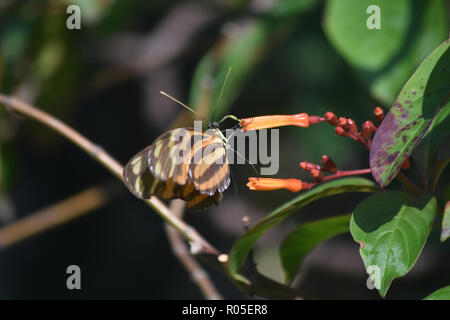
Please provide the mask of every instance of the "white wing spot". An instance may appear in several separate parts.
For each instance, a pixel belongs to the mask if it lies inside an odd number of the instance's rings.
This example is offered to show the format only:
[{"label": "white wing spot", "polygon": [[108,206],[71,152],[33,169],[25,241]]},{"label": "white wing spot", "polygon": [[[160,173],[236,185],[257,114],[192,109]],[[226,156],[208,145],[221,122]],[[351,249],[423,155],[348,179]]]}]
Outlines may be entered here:
[{"label": "white wing spot", "polygon": [[140,193],[142,193],[142,189],[141,178],[142,177],[138,176],[135,181],[135,186],[134,186],[136,191]]},{"label": "white wing spot", "polygon": [[135,175],[138,175],[141,170],[142,163],[141,158],[140,156],[139,158],[138,158],[134,160],[133,159],[132,166],[132,170]]},{"label": "white wing spot", "polygon": [[154,151],[154,156],[157,157],[159,156],[162,146],[162,142],[160,141],[159,140],[156,144]]}]

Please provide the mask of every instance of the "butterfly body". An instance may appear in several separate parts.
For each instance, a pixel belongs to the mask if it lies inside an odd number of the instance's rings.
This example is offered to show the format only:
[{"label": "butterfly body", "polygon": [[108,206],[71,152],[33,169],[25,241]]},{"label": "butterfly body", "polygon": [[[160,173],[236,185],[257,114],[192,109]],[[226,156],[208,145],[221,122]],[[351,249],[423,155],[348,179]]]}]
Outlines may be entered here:
[{"label": "butterfly body", "polygon": [[222,198],[222,194],[228,187],[230,183],[230,170],[226,155],[226,140],[222,133],[217,128],[218,124],[212,122],[207,131],[190,128],[180,128],[169,131],[157,138],[153,144],[145,148],[135,155],[126,165],[123,172],[123,177],[126,185],[133,194],[139,198],[147,199],[154,195],[164,199],[172,199],[179,198],[187,201],[188,207],[195,210],[205,209],[213,204],[217,205]]}]

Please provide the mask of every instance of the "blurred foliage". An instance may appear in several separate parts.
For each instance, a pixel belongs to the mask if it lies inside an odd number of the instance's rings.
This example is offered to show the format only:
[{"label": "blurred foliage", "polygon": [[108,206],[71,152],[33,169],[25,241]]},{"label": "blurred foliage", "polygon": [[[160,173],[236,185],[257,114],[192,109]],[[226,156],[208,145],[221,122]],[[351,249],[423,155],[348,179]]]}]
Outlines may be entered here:
[{"label": "blurred foliage", "polygon": [[[240,94],[244,83],[251,75],[253,70],[258,64],[281,40],[286,38],[300,18],[300,14],[304,13],[315,4],[317,0],[286,0],[276,2],[273,7],[261,17],[235,22],[224,27],[228,29],[213,49],[206,54],[204,58],[200,61],[193,78],[190,95],[190,104],[203,109],[216,106],[214,102],[218,102],[222,86],[229,68],[233,69],[232,76],[227,83],[226,91],[222,98],[220,105],[210,112],[210,118],[214,112],[218,118],[224,115],[235,98]],[[209,92],[211,84],[207,85],[210,79],[214,79],[213,92]]]},{"label": "blurred foliage", "polygon": [[321,243],[336,236],[337,235],[349,232],[349,224],[351,215],[343,215],[319,220],[301,225],[287,236],[285,238],[280,246],[280,258],[283,266],[284,274],[284,282],[289,283],[293,280],[299,270],[302,263],[306,256]]},{"label": "blurred foliage", "polygon": [[[448,19],[443,1],[401,0],[396,1],[382,0],[375,4],[380,7],[381,23],[381,29],[375,31],[368,28],[358,28],[357,26],[365,25],[368,15],[361,14],[374,2],[369,0],[363,0],[358,2],[344,1],[328,1],[325,13],[324,26],[330,40],[354,68],[369,87],[371,94],[387,107],[392,105],[399,91],[420,62],[430,53],[430,48],[434,48],[448,36]],[[341,17],[345,15],[345,20]]]}]

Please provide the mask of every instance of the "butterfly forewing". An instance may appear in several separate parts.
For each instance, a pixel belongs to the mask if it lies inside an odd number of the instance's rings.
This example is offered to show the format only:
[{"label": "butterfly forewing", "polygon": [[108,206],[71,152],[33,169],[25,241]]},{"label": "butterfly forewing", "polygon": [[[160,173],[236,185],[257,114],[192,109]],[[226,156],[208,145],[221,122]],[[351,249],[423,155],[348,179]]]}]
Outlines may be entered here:
[{"label": "butterfly forewing", "polygon": [[215,193],[216,191],[221,192],[225,191],[228,187],[230,183],[230,176],[229,165],[226,156],[226,149],[221,143],[215,142],[214,143],[203,145],[201,150],[196,152],[202,152],[203,156],[198,163],[191,163],[189,167],[189,179],[193,181],[196,187],[201,193],[205,193],[211,195]]},{"label": "butterfly forewing", "polygon": [[213,204],[217,205],[222,198],[222,192],[226,190],[230,182],[229,174],[229,167],[226,157],[226,145],[222,138],[218,135],[192,129],[176,129],[167,132],[162,135],[150,146],[141,151],[131,159],[125,167],[123,175],[125,183],[132,193],[140,198],[147,199],[154,195],[167,199],[180,198],[188,202],[189,207],[195,209],[203,209]]}]

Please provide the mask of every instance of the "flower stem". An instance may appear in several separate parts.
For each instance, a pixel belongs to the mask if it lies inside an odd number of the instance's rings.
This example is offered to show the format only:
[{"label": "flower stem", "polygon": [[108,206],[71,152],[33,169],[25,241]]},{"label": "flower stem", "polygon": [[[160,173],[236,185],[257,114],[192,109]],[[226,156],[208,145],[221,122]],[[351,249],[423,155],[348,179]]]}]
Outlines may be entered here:
[{"label": "flower stem", "polygon": [[352,176],[366,174],[370,174],[372,169],[368,168],[367,169],[349,170],[339,170],[334,174],[326,176],[320,181],[319,181],[309,184],[310,189],[311,188],[317,185],[317,184],[336,179],[347,176]]}]

